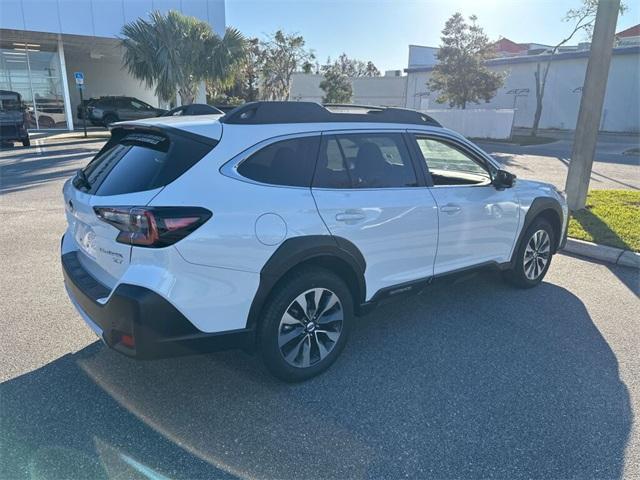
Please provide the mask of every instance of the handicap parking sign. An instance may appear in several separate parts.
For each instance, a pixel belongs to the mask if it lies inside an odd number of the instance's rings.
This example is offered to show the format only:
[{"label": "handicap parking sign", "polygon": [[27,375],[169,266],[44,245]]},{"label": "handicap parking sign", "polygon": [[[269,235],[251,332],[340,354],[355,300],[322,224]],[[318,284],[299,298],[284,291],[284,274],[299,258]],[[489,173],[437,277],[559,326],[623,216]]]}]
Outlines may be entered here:
[{"label": "handicap parking sign", "polygon": [[75,81],[77,85],[83,85],[84,83],[84,77],[83,72],[74,72]]}]

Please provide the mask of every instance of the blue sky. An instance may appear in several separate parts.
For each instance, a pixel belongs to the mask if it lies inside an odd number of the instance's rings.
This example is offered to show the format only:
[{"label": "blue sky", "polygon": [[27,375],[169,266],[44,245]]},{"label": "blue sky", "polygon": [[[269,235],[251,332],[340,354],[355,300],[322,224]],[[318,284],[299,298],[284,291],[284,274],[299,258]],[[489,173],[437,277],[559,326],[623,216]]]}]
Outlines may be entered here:
[{"label": "blue sky", "polygon": [[[437,1],[377,0],[226,0],[227,25],[235,26],[248,36],[259,36],[280,29],[290,32],[298,32],[305,37],[308,47],[314,50],[322,64],[328,55],[333,58],[343,52],[362,60],[372,60],[380,70],[406,68],[409,44],[438,46],[440,33],[447,18],[457,11],[466,16],[476,13],[478,21],[490,38],[506,37],[514,41],[552,44],[560,40],[571,28],[562,20],[567,10],[580,5],[580,0],[441,0]],[[628,10],[618,21],[618,31],[640,23],[640,9],[636,2],[627,0]]]}]

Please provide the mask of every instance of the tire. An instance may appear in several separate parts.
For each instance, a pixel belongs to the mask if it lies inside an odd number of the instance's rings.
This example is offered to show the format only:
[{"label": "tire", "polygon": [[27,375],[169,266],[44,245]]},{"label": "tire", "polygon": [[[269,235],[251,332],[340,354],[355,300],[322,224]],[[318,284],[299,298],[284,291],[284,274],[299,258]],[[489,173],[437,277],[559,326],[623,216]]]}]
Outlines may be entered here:
[{"label": "tire", "polygon": [[40,116],[38,119],[38,123],[40,128],[50,129],[55,127],[55,122],[51,117],[45,116]]},{"label": "tire", "polygon": [[[354,316],[353,299],[349,289],[343,280],[331,272],[322,268],[308,267],[299,270],[290,275],[274,290],[264,309],[259,329],[258,345],[264,362],[267,368],[275,377],[288,382],[298,382],[314,377],[330,367],[340,354],[347,342]],[[317,318],[315,306],[317,302],[324,307],[324,312]]]},{"label": "tire", "polygon": [[503,276],[507,282],[519,288],[531,288],[536,286],[541,283],[547,272],[550,266],[554,250],[553,246],[556,245],[556,235],[550,223],[543,218],[536,218],[525,232],[515,254],[513,266],[511,269],[504,272]]},{"label": "tire", "polygon": [[117,116],[112,114],[107,114],[103,119],[103,126],[108,127],[109,124],[119,121]]},{"label": "tire", "polygon": [[30,137],[29,139],[28,137],[21,140],[23,147],[30,147],[31,143],[30,142]]}]

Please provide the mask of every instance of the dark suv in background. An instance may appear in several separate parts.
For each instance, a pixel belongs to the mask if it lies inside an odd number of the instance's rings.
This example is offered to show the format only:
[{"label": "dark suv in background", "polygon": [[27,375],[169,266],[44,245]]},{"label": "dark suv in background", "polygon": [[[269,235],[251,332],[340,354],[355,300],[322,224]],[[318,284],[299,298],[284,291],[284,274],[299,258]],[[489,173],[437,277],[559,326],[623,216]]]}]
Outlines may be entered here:
[{"label": "dark suv in background", "polygon": [[27,130],[27,124],[28,114],[24,105],[20,94],[14,91],[0,90],[0,146],[11,142],[18,141],[22,142],[23,146],[29,146],[30,142]]},{"label": "dark suv in background", "polygon": [[[94,125],[106,126],[112,123],[120,121],[131,120],[160,116],[166,112],[166,110],[154,107],[134,97],[116,96],[104,96],[106,97],[94,98],[85,101],[87,114],[87,119]],[[83,106],[82,104],[77,107],[77,115],[79,119],[83,119]]]}]

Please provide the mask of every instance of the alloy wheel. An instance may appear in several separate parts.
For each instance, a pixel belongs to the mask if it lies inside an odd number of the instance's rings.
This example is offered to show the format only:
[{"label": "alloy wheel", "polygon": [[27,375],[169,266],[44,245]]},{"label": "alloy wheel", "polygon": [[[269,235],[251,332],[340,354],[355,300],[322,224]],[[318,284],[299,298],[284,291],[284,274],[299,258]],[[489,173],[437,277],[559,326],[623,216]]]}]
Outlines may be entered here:
[{"label": "alloy wheel", "polygon": [[333,349],[337,343],[342,331],[344,318],[344,311],[338,296],[333,292],[324,288],[313,288],[302,293],[295,298],[287,308],[281,319],[278,330],[278,345],[281,353],[286,362],[292,366],[299,368],[307,368],[323,360]]},{"label": "alloy wheel", "polygon": [[523,268],[526,278],[530,280],[535,280],[541,275],[549,261],[551,248],[550,237],[546,230],[540,229],[533,234],[527,243],[524,254]]}]

